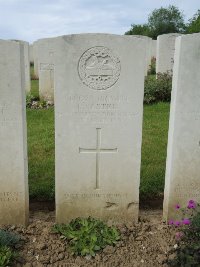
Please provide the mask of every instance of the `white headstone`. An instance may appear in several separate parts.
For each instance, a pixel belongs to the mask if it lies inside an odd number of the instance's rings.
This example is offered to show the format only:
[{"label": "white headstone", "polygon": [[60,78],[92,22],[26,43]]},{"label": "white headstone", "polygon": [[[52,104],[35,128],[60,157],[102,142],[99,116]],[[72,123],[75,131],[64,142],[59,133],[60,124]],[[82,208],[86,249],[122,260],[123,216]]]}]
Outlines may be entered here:
[{"label": "white headstone", "polygon": [[147,76],[149,68],[150,68],[151,62],[151,53],[152,39],[149,37],[141,35],[130,35],[130,36],[138,38],[140,38],[145,41],[145,60],[144,71],[144,75]]},{"label": "white headstone", "polygon": [[176,43],[175,62],[173,72],[173,85],[171,106],[167,157],[164,202],[164,219],[172,219],[177,216],[177,211],[175,211],[175,205],[179,204],[184,208],[189,200],[194,200],[200,202],[200,75],[200,34],[184,35],[177,38]]},{"label": "white headstone", "polygon": [[45,100],[48,101],[53,101],[54,99],[54,63],[53,59],[54,55],[54,42],[55,38],[45,38],[47,39],[42,39],[38,40],[37,46],[38,56],[39,79],[39,92],[40,98]]},{"label": "white headstone", "polygon": [[29,52],[30,60],[30,64],[34,64],[34,60],[33,51],[33,44],[30,44],[29,47]]},{"label": "white headstone", "polygon": [[24,41],[20,41],[24,46],[24,51],[25,67],[25,86],[26,92],[30,92],[31,88],[30,72],[30,58],[29,47],[29,43]]},{"label": "white headstone", "polygon": [[151,43],[151,58],[156,58],[157,43],[157,40],[152,40]]},{"label": "white headstone", "polygon": [[29,47],[29,43],[25,41],[19,40],[14,40],[12,41],[20,42],[24,47],[24,54],[25,70],[25,88],[27,93],[30,92],[31,88],[30,71],[30,58]]},{"label": "white headstone", "polygon": [[35,41],[33,44],[33,50],[34,64],[34,74],[36,78],[39,78],[39,74],[38,61],[38,41]]},{"label": "white headstone", "polygon": [[181,35],[177,33],[171,33],[169,34],[165,34],[158,36],[157,41],[157,45],[156,68],[156,72],[157,74],[160,73],[172,72],[174,61],[175,42],[176,38]]},{"label": "white headstone", "polygon": [[62,224],[74,218],[91,216],[107,220],[111,219],[115,221],[137,221],[138,216],[139,194],[141,151],[143,103],[144,77],[145,43],[142,39],[138,38],[133,39],[127,36],[121,36],[105,34],[84,34],[78,35],[65,36],[58,38],[55,56],[55,107],[56,155],[56,221]]},{"label": "white headstone", "polygon": [[26,224],[28,220],[28,182],[27,159],[27,148],[26,125],[25,94],[25,81],[24,46],[18,42],[0,40],[0,152],[1,150],[0,162],[0,224]]}]

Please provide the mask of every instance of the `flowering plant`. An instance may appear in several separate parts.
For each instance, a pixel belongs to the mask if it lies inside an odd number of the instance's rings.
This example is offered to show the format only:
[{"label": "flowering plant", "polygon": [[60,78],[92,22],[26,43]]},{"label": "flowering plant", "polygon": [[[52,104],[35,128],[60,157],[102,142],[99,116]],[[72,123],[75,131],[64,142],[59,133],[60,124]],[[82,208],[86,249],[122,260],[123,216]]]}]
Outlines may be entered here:
[{"label": "flowering plant", "polygon": [[[169,266],[200,266],[200,213],[199,204],[193,200],[189,200],[187,204],[186,208],[182,208],[179,204],[175,204],[175,208],[179,214],[181,219],[177,220],[169,220],[169,224],[179,228],[179,232],[176,232],[175,237],[178,242],[177,248],[175,252],[177,256],[172,260],[168,261]],[[174,251],[171,252],[174,253]]]},{"label": "flowering plant", "polygon": [[189,200],[187,204],[186,209],[185,207],[181,208],[181,206],[178,202],[175,206],[175,208],[179,214],[179,218],[181,218],[182,219],[176,220],[170,219],[169,221],[169,225],[173,225],[177,227],[182,226],[187,226],[191,224],[192,219],[197,212],[198,212],[198,208],[200,205],[198,204],[193,200]]}]

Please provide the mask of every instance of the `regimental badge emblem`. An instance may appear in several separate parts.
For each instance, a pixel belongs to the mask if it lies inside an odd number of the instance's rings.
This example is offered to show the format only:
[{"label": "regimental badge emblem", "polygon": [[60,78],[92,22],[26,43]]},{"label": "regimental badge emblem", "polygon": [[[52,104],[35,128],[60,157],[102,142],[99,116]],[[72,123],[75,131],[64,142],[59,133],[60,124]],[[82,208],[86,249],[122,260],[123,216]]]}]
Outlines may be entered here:
[{"label": "regimental badge emblem", "polygon": [[78,66],[78,70],[80,78],[84,84],[91,88],[95,90],[105,90],[109,88],[115,84],[119,78],[121,70],[121,66],[120,61],[117,56],[113,54],[111,50],[106,47],[98,46],[89,49],[85,52],[84,52],[79,61]]}]

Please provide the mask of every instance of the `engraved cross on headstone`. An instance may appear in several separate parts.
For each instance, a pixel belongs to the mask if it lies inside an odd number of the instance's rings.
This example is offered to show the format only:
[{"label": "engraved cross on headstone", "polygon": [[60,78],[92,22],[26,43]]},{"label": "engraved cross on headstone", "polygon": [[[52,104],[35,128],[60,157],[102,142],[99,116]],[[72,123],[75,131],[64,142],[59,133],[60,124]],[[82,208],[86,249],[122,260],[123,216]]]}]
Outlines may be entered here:
[{"label": "engraved cross on headstone", "polygon": [[116,148],[101,148],[101,128],[96,128],[97,134],[96,148],[79,148],[79,153],[95,153],[96,155],[96,185],[95,189],[99,189],[100,187],[100,154],[105,153],[117,153],[118,151],[118,149]]}]

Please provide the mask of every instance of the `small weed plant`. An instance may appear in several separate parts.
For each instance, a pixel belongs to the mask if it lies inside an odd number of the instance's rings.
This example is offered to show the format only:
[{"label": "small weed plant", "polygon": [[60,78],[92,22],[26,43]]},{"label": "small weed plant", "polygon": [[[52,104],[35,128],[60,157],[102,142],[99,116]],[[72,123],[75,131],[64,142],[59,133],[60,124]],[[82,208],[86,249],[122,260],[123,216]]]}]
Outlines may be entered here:
[{"label": "small weed plant", "polygon": [[178,243],[178,246],[176,250],[176,257],[172,260],[168,261],[169,266],[192,267],[200,267],[200,205],[193,200],[189,200],[186,207],[182,207],[178,204],[174,205],[180,219],[178,220],[170,220],[168,224],[175,226],[179,230],[176,234],[176,238]]},{"label": "small weed plant", "polygon": [[11,232],[0,229],[0,267],[12,266],[13,261],[15,260],[18,255],[17,253],[13,251],[13,247],[20,241],[20,236]]},{"label": "small weed plant", "polygon": [[4,246],[13,247],[20,241],[20,236],[14,233],[0,229],[0,246]]},{"label": "small weed plant", "polygon": [[3,267],[12,266],[12,265],[14,261],[17,256],[17,254],[16,253],[12,251],[12,249],[6,246],[0,246],[0,267]]},{"label": "small weed plant", "polygon": [[85,219],[83,218],[79,218],[72,220],[69,224],[65,225],[54,225],[54,231],[62,235],[62,238],[68,240],[73,254],[78,255],[84,256],[89,255],[94,256],[99,251],[105,248],[107,245],[114,246],[120,238],[120,234],[115,227],[108,227],[106,224],[99,220],[90,217]]}]

